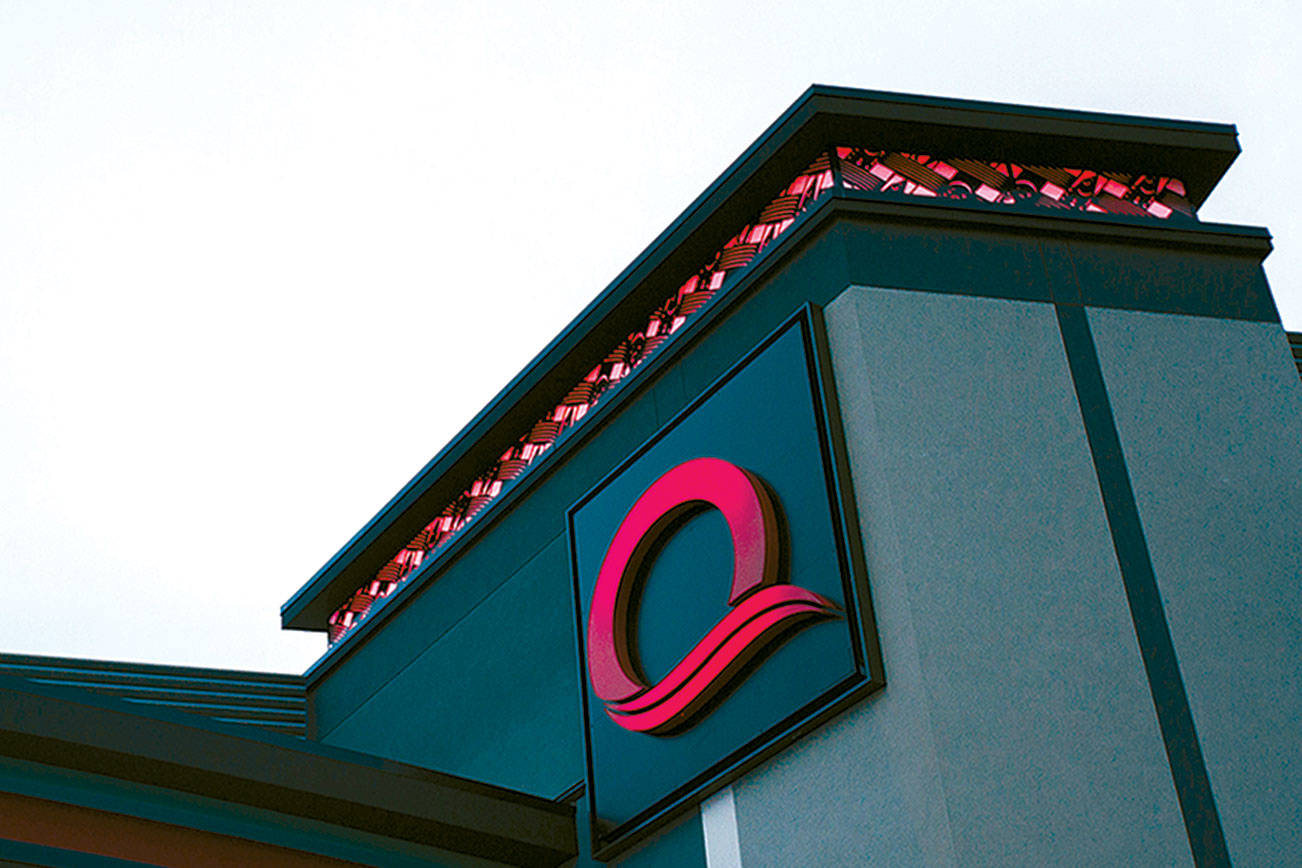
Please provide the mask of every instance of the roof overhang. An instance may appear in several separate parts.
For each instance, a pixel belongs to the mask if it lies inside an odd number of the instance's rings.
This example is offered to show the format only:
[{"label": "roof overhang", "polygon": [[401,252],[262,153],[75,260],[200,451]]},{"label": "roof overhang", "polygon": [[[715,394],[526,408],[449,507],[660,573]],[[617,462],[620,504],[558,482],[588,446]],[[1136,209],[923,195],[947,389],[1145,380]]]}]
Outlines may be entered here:
[{"label": "roof overhang", "polygon": [[668,285],[678,285],[824,148],[833,145],[860,145],[883,149],[1134,173],[1162,174],[1182,179],[1194,207],[1202,204],[1239,152],[1235,128],[1228,124],[1180,121],[919,96],[814,85],[793,104],[387,504],[281,607],[283,627],[324,631],[328,616],[516,439],[523,429],[556,405],[558,391],[579,380],[599,356],[643,322]]},{"label": "roof overhang", "polygon": [[211,798],[225,802],[510,864],[548,866],[560,864],[578,854],[573,807],[498,787],[305,740],[153,710],[136,712],[113,700],[0,675],[0,756],[120,781]]}]

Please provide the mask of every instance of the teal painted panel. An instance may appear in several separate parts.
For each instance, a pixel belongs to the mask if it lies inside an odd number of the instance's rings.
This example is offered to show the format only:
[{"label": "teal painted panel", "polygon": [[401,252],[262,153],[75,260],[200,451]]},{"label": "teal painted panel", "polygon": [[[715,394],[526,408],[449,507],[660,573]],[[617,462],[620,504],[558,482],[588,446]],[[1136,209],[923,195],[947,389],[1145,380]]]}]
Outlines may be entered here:
[{"label": "teal painted panel", "polygon": [[[403,607],[310,688],[309,695],[316,722],[316,737],[338,743],[334,729],[363,703],[392,680],[399,678],[407,666],[502,585],[504,581],[565,532],[564,510],[633,447],[649,437],[657,426],[654,401],[640,397],[587,441],[580,453],[535,486],[520,503],[503,515],[433,581],[401,603]],[[512,613],[492,628],[491,636],[512,633],[516,621],[530,620],[530,612]],[[562,602],[570,607],[572,595],[566,585]],[[346,745],[371,752],[370,742]],[[441,737],[437,731],[425,733],[431,740]],[[413,684],[413,690],[425,690],[424,684]],[[559,788],[579,781],[581,774]]]},{"label": "teal painted panel", "polygon": [[1258,258],[1187,249],[1165,249],[1155,246],[1126,246],[1073,239],[1069,245],[1072,264],[1080,284],[1084,305],[1226,317],[1278,322],[1278,316]]},{"label": "teal painted panel", "polygon": [[1054,303],[1066,305],[1081,305],[1081,288],[1076,278],[1076,273],[1073,263],[1070,243],[1065,239],[1045,239],[1039,244]]},{"label": "teal painted panel", "polygon": [[800,864],[1044,866],[1070,864],[1188,865],[1191,857],[1128,609],[1053,308],[1047,304],[904,291],[852,289],[827,308],[827,321],[887,682],[887,687],[733,785],[743,862],[748,868]]},{"label": "teal painted panel", "polygon": [[[378,690],[402,673],[415,657],[435,642],[499,587],[506,579],[527,562],[513,563],[505,557],[493,564],[490,549],[476,546],[405,604],[405,610],[393,617],[322,679],[309,689],[309,704],[315,719],[317,739],[326,740],[337,726]],[[524,529],[527,536],[542,548],[547,542]],[[512,524],[522,523],[525,516],[514,517]],[[362,750],[370,750],[367,745],[347,745]]]},{"label": "teal painted panel", "polygon": [[982,231],[961,231],[952,227],[932,228],[902,223],[856,221],[848,220],[838,224],[832,235],[842,244],[849,267],[849,283],[960,294],[1047,301],[1051,296],[1036,240],[1027,240],[1025,234]]},{"label": "teal painted panel", "polygon": [[1240,865],[1290,865],[1302,848],[1302,606],[1302,389],[1280,325],[1186,316],[1091,309],[1088,314],[1165,612],[1231,858]]},{"label": "teal painted panel", "polygon": [[552,798],[583,777],[568,550],[566,541],[558,538],[466,615],[322,739],[327,743],[360,749],[406,762]]},{"label": "teal painted panel", "polygon": [[655,403],[657,428],[669,421],[687,402],[680,366],[673,366],[661,374],[649,390]]}]

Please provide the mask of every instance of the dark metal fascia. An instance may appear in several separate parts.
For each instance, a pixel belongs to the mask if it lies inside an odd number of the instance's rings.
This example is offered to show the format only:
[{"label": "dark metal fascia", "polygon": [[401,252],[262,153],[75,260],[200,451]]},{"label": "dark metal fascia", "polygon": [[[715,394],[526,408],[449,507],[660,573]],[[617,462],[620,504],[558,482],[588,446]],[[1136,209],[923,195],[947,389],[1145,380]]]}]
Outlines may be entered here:
[{"label": "dark metal fascia", "polygon": [[819,109],[842,136],[853,135],[854,139],[837,138],[836,145],[871,143],[878,148],[1132,173],[1143,172],[1173,176],[1185,181],[1191,203],[1200,207],[1240,151],[1234,124],[1180,120],[867,91],[828,86],[811,88],[823,97]]},{"label": "dark metal fascia", "polygon": [[0,755],[125,781],[176,790],[514,864],[555,866],[578,854],[573,807],[499,787],[286,736],[258,733],[164,712],[125,710],[113,700],[0,676]]}]

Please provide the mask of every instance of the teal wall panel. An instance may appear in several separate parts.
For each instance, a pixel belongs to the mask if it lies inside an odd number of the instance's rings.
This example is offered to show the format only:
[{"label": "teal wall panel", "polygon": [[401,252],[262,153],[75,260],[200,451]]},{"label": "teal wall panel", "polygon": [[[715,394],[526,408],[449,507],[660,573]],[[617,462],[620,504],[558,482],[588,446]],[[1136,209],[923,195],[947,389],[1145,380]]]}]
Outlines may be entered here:
[{"label": "teal wall panel", "polygon": [[[453,773],[468,774],[465,760],[452,757],[452,752],[421,744],[459,743],[460,734],[484,726],[464,707],[459,718],[454,704],[413,731],[406,717],[377,711],[397,708],[407,697],[419,703],[461,688],[458,675],[488,666],[503,685],[519,683],[505,654],[492,651],[508,642],[519,661],[548,660],[547,691],[519,701],[547,705],[541,719],[557,721],[577,715],[578,701],[568,550],[563,537],[565,508],[599,479],[601,468],[622,458],[629,442],[640,443],[658,426],[654,401],[640,397],[590,439],[584,448],[595,460],[565,464],[536,486],[516,508],[506,512],[432,582],[411,597],[395,615],[308,689],[318,738],[330,744],[362,750]],[[515,757],[498,744],[498,765],[550,763],[557,775],[544,781],[531,773],[506,776],[512,781],[529,780],[535,794],[552,797],[581,780],[581,730],[574,716],[572,728],[548,732],[544,750],[530,740],[542,734],[531,717],[515,713],[498,724],[513,729],[512,743],[527,747],[528,753]],[[527,608],[491,607],[496,621],[474,613],[500,591],[510,600],[517,594],[533,595]],[[482,779],[508,786],[516,785],[492,775]],[[372,705],[371,699],[383,691],[386,697]],[[540,612],[548,612],[549,621],[542,624]],[[451,758],[434,764],[434,756]]]},{"label": "teal wall panel", "polygon": [[983,230],[962,231],[951,227],[934,227],[866,221],[844,221],[833,231],[843,245],[852,283],[1030,300],[1048,300],[1050,296],[1036,240],[1017,233],[1002,233]]},{"label": "teal wall panel", "polygon": [[328,733],[323,741],[341,746],[364,747],[372,753],[548,797],[554,797],[582,777],[581,732],[574,652],[574,635],[566,539],[558,537],[499,587]]},{"label": "teal wall panel", "polygon": [[[491,594],[528,561],[523,558],[515,562],[504,557],[494,560],[488,549],[472,549],[418,595],[406,602],[406,611],[391,619],[348,658],[336,666],[325,680],[309,686],[309,701],[316,738],[329,742],[331,732],[373,694],[402,673],[414,658],[435,642]],[[548,538],[539,527],[536,534],[525,528],[525,536],[540,549],[557,538],[557,529]],[[346,744],[360,750],[369,750],[369,744]]]},{"label": "teal wall panel", "polygon": [[1231,858],[1241,865],[1289,865],[1302,850],[1302,673],[1302,416],[1302,389],[1280,325],[1186,316],[1092,309],[1088,313],[1157,582]]},{"label": "teal wall panel", "polygon": [[1206,250],[1166,249],[1159,247],[1073,240],[1070,245],[1073,266],[1083,291],[1083,304],[1104,307],[1155,310],[1236,318],[1278,321],[1278,315],[1257,256],[1234,255]]}]

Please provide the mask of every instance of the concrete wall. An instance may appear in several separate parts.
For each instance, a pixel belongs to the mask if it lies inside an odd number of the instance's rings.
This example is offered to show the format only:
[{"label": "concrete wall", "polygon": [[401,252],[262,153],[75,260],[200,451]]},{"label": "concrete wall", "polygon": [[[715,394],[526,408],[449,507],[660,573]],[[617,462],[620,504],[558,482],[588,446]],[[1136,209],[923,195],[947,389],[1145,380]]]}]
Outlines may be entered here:
[{"label": "concrete wall", "polygon": [[887,678],[887,688],[733,786],[743,865],[842,864],[907,865],[1190,864],[1190,855],[1052,304],[858,288],[845,292],[826,311]]},{"label": "concrete wall", "polygon": [[1302,388],[1279,324],[1092,308],[1089,317],[1159,589],[1231,858],[1239,865],[1294,865],[1302,852],[1302,468]]}]

